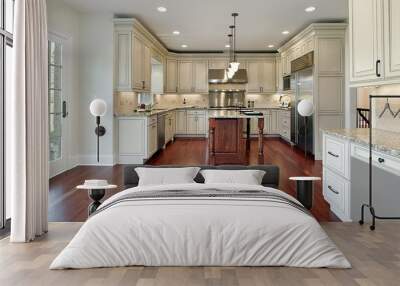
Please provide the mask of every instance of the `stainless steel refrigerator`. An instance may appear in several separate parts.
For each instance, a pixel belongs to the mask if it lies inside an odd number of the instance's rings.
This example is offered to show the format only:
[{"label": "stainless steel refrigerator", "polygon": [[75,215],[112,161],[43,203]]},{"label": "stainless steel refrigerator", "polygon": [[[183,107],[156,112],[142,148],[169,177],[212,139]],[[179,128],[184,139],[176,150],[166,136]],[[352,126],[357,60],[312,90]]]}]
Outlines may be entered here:
[{"label": "stainless steel refrigerator", "polygon": [[291,85],[294,95],[294,102],[292,110],[292,116],[291,141],[300,149],[310,154],[314,155],[314,144],[313,115],[306,118],[302,117],[297,111],[297,107],[300,101],[304,99],[307,99],[313,102],[313,66],[309,67],[305,68],[292,73],[292,80]]}]

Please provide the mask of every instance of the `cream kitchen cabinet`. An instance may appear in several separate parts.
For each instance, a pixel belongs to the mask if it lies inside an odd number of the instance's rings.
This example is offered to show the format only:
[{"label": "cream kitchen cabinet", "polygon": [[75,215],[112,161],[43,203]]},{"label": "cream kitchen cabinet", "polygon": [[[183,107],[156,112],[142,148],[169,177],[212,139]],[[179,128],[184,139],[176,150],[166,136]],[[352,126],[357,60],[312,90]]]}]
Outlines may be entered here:
[{"label": "cream kitchen cabinet", "polygon": [[248,82],[247,91],[251,93],[271,93],[276,91],[276,76],[275,63],[275,59],[270,59],[266,60],[247,60]]},{"label": "cream kitchen cabinet", "polygon": [[153,116],[149,117],[118,117],[117,121],[118,129],[117,127],[118,149],[118,162],[122,164],[142,164],[154,154],[157,150],[158,145],[157,142],[157,116]]},{"label": "cream kitchen cabinet", "polygon": [[166,144],[171,141],[173,141],[175,134],[175,111],[171,111],[166,114],[165,121],[165,142]]},{"label": "cream kitchen cabinet", "polygon": [[183,61],[179,61],[178,66],[178,92],[181,93],[189,93],[193,92],[193,62],[191,61],[181,60]]},{"label": "cream kitchen cabinet", "polygon": [[278,113],[278,117],[279,133],[282,138],[288,141],[292,140],[291,139],[291,112],[289,111],[283,110],[279,110]]},{"label": "cream kitchen cabinet", "polygon": [[150,158],[157,150],[158,146],[157,127],[157,118],[156,116],[154,121],[147,127],[148,131],[148,139],[147,143],[148,147],[148,152]]},{"label": "cream kitchen cabinet", "polygon": [[177,93],[178,91],[178,63],[176,59],[167,59],[166,62],[166,81],[165,92],[168,93]]},{"label": "cream kitchen cabinet", "polygon": [[384,0],[384,49],[385,61],[384,65],[385,69],[385,78],[400,78],[400,1],[396,0]]},{"label": "cream kitchen cabinet", "polygon": [[350,44],[350,84],[354,86],[400,83],[400,2],[393,0],[352,0],[349,2]]},{"label": "cream kitchen cabinet", "polygon": [[187,117],[186,110],[177,110],[176,113],[176,128],[175,133],[178,135],[186,134],[187,132]]},{"label": "cream kitchen cabinet", "polygon": [[279,110],[278,110],[275,109],[270,111],[271,116],[270,119],[271,122],[270,127],[270,134],[280,134],[280,129],[278,117]]},{"label": "cream kitchen cabinet", "polygon": [[279,91],[283,91],[283,79],[282,62],[282,58],[278,56],[276,59],[276,90]]},{"label": "cream kitchen cabinet", "polygon": [[193,64],[193,84],[194,92],[199,93],[208,93],[208,62],[203,60],[201,61],[194,61]]},{"label": "cream kitchen cabinet", "polygon": [[130,19],[116,19],[114,22],[114,89],[117,91],[150,91],[151,87],[151,50],[146,41],[134,30],[134,20]]},{"label": "cream kitchen cabinet", "polygon": [[180,60],[178,66],[178,89],[179,93],[208,93],[208,62],[205,60]]},{"label": "cream kitchen cabinet", "polygon": [[188,110],[187,113],[187,134],[190,135],[205,135],[206,131],[206,112],[204,111],[200,111]]},{"label": "cream kitchen cabinet", "polygon": [[350,47],[350,79],[352,82],[357,81],[375,81],[384,78],[384,70],[381,68],[384,66],[383,59],[383,0],[349,0],[349,25]]},{"label": "cream kitchen cabinet", "polygon": [[134,35],[133,40],[133,79],[134,89],[140,91],[150,91],[151,87],[151,53],[150,49],[138,36]]}]

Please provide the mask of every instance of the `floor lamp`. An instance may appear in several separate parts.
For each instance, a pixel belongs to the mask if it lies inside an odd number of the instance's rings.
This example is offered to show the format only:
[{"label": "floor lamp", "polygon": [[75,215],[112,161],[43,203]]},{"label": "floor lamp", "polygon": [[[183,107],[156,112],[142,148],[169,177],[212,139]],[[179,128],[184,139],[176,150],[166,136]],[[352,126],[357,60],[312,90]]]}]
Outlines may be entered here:
[{"label": "floor lamp", "polygon": [[307,118],[312,115],[314,111],[314,107],[312,101],[305,99],[304,99],[300,101],[297,107],[297,110],[300,115],[304,117],[304,122],[305,134],[304,138],[305,148],[305,157],[307,157]]},{"label": "floor lamp", "polygon": [[100,117],[104,116],[105,115],[107,110],[107,106],[105,101],[101,99],[96,99],[91,102],[90,107],[90,113],[94,116],[96,117],[96,122],[97,126],[95,129],[95,133],[97,136],[97,162],[99,162],[99,137],[105,135],[106,131],[105,127],[100,125]]}]

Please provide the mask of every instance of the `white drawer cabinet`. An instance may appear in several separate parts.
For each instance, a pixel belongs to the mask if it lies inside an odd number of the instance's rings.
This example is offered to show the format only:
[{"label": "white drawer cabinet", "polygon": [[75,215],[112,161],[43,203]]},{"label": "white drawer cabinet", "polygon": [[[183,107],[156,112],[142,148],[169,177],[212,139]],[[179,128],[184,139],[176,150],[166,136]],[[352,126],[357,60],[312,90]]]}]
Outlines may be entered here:
[{"label": "white drawer cabinet", "polygon": [[198,111],[193,110],[189,110],[188,112],[187,110],[187,134],[190,135],[205,135],[206,131],[206,113],[204,110]]},{"label": "white drawer cabinet", "polygon": [[342,140],[336,137],[324,135],[323,142],[323,162],[324,166],[331,169],[336,172],[340,175],[347,179],[350,179],[350,175],[349,162],[350,159],[349,154],[349,142],[345,140]]},{"label": "white drawer cabinet", "polygon": [[[380,152],[372,151],[372,161],[373,165],[378,167],[393,174],[398,176],[400,173],[400,159]],[[351,144],[351,156],[356,158],[369,164],[369,148],[356,144]]]},{"label": "white drawer cabinet", "polygon": [[350,183],[350,142],[335,136],[324,134],[323,137],[323,193],[324,197],[329,204],[332,211],[343,221],[351,221],[351,215],[350,208],[351,204]]},{"label": "white drawer cabinet", "polygon": [[157,150],[158,145],[157,142],[157,122],[148,126],[148,139],[147,143],[148,149],[148,157],[151,157]]},{"label": "white drawer cabinet", "polygon": [[323,194],[325,198],[330,204],[331,209],[341,220],[346,221],[350,221],[350,182],[344,178],[332,171],[328,168],[324,167],[323,172]]}]

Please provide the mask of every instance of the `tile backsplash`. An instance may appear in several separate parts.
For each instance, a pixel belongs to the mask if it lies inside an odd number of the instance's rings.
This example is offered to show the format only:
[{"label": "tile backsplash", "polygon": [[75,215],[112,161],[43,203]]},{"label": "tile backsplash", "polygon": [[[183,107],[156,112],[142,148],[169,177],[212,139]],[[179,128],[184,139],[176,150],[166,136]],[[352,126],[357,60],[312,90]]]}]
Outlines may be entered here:
[{"label": "tile backsplash", "polygon": [[[400,132],[400,112],[395,119],[388,110],[380,118],[379,116],[382,112],[384,108],[387,101],[386,99],[374,99],[372,105],[372,126],[375,128],[389,131]],[[364,87],[357,90],[358,98],[359,102],[362,97],[365,102],[370,94],[379,95],[400,95],[400,84],[396,84],[392,85],[386,85],[375,87]],[[398,112],[400,109],[400,98],[393,98],[388,100],[391,108],[394,113]]]},{"label": "tile backsplash", "polygon": [[[166,108],[180,106],[193,106],[208,107],[209,105],[208,94],[157,94],[152,96],[153,102],[156,108]],[[254,107],[256,108],[275,107],[279,105],[279,100],[283,101],[283,102],[291,100],[291,95],[271,94],[246,94],[245,99],[245,105],[247,106],[248,101],[254,101]],[[139,101],[139,95],[134,92],[117,92],[115,95],[115,114],[125,114],[131,112],[137,108]],[[147,97],[146,102],[150,102]]]}]

